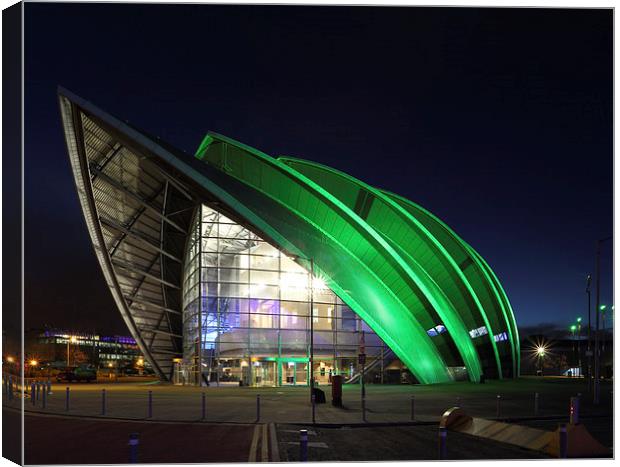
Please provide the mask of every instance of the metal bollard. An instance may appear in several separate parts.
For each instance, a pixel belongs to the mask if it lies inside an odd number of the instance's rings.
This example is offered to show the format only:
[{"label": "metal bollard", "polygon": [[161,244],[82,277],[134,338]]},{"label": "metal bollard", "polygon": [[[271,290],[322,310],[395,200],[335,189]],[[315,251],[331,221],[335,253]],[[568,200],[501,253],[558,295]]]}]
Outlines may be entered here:
[{"label": "metal bollard", "polygon": [[47,384],[47,389],[48,395],[53,395],[52,388],[52,386],[51,379],[48,379]]},{"label": "metal bollard", "polygon": [[11,376],[9,376],[7,380],[7,387],[8,395],[8,399],[11,400],[13,399],[13,382]]},{"label": "metal bollard", "polygon": [[102,398],[101,403],[101,415],[106,415],[106,390],[104,389],[102,389],[102,395],[101,393]]},{"label": "metal bollard", "polygon": [[316,396],[313,390],[311,397],[312,415],[312,423],[315,424],[316,422]]},{"label": "metal bollard", "polygon": [[70,406],[70,388],[68,387],[66,387],[66,394],[65,407],[65,411],[67,411],[68,413]]},{"label": "metal bollard", "polygon": [[30,395],[31,397],[32,405],[36,405],[36,386],[34,382],[31,385],[31,391]]},{"label": "metal bollard", "polygon": [[571,397],[570,400],[570,418],[569,420],[571,425],[574,425],[579,424],[579,411],[580,401],[579,397]]},{"label": "metal bollard", "polygon": [[40,394],[41,390],[40,383],[38,380],[36,383],[36,400],[37,402],[40,398]]},{"label": "metal bollard", "polygon": [[257,395],[256,400],[256,420],[257,422],[260,421],[260,395]]},{"label": "metal bollard", "polygon": [[129,444],[129,463],[137,463],[138,461],[139,433],[131,433],[130,436],[128,446]]},{"label": "metal bollard", "polygon": [[411,421],[415,421],[415,398],[412,394],[411,399]]},{"label": "metal bollard", "polygon": [[562,458],[567,458],[567,435],[566,424],[560,424],[559,431],[559,457]]},{"label": "metal bollard", "polygon": [[150,389],[148,392],[148,403],[147,414],[147,418],[152,418],[152,392]]},{"label": "metal bollard", "polygon": [[439,460],[443,460],[447,459],[447,428],[443,427],[439,427]]},{"label": "metal bollard", "polygon": [[300,431],[300,452],[299,459],[300,457],[300,462],[307,462],[308,458],[308,434],[307,430],[303,429],[301,430]]},{"label": "metal bollard", "polygon": [[539,413],[539,393],[535,393],[534,398],[534,414],[536,417]]},{"label": "metal bollard", "polygon": [[367,422],[366,417],[366,401],[364,397],[362,399],[362,419],[365,424]]},{"label": "metal bollard", "polygon": [[498,394],[496,400],[497,398],[496,416],[498,419],[500,416],[500,409],[501,399],[501,395]]},{"label": "metal bollard", "polygon": [[201,420],[206,420],[206,395],[203,391],[202,395],[201,406]]},{"label": "metal bollard", "polygon": [[46,407],[47,392],[44,389],[42,392],[42,408],[45,409]]}]

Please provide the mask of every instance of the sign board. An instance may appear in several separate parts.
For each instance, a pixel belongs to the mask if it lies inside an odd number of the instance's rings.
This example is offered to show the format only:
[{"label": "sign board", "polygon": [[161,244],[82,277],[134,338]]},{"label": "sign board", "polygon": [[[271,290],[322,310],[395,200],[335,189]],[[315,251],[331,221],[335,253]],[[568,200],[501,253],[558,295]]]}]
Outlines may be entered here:
[{"label": "sign board", "polygon": [[364,353],[360,353],[358,356],[358,363],[362,365],[365,365],[366,361],[366,354]]}]

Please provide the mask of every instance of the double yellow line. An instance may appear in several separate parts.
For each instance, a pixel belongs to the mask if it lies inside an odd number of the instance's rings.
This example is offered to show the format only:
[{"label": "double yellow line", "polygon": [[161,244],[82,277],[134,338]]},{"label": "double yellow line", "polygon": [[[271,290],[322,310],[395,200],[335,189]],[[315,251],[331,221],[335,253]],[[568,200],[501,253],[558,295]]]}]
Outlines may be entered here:
[{"label": "double yellow line", "polygon": [[[248,458],[248,462],[254,463],[259,462],[259,446],[260,448],[260,462],[280,462],[279,452],[276,432],[274,423],[267,424],[259,424],[255,425]],[[271,460],[269,455],[271,450]]]}]

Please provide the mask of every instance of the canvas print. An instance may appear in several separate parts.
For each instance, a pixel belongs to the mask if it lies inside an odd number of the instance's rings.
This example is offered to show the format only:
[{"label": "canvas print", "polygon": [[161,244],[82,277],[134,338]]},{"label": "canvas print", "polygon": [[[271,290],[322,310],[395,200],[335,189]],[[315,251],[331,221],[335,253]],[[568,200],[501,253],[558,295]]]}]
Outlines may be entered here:
[{"label": "canvas print", "polygon": [[613,458],[613,26],[613,9],[226,4],[66,3],[27,1],[3,10],[3,270],[3,456],[18,464],[225,463]]}]

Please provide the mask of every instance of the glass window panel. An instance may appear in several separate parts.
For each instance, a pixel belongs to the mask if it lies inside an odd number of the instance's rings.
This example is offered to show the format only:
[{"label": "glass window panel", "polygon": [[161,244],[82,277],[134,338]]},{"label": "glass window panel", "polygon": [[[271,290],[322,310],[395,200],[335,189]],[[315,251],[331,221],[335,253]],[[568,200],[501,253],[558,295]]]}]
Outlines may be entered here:
[{"label": "glass window panel", "polygon": [[250,270],[250,282],[253,284],[258,284],[275,285],[275,286],[279,285],[279,272],[275,271],[262,271]]},{"label": "glass window panel", "polygon": [[248,269],[249,265],[249,256],[245,253],[220,253],[219,257],[219,261],[220,267],[235,268],[244,269]]},{"label": "glass window panel", "polygon": [[250,287],[250,297],[252,298],[279,299],[279,286],[273,286],[256,284],[252,284]]},{"label": "glass window panel", "polygon": [[281,292],[281,300],[303,301],[307,303],[309,294],[308,293],[308,289],[304,288],[292,287],[282,287]]},{"label": "glass window panel", "polygon": [[309,342],[308,337],[308,333],[304,330],[280,330],[281,339],[282,353],[289,353],[291,350],[302,351],[304,355],[307,351],[307,347]]},{"label": "glass window panel", "polygon": [[269,329],[250,329],[250,341],[251,349],[253,354],[261,352],[271,352],[277,354],[278,340],[278,331]]},{"label": "glass window panel", "polygon": [[229,282],[248,283],[248,272],[246,269],[220,268],[219,271],[219,282]]},{"label": "glass window panel", "polygon": [[247,283],[219,283],[220,292],[220,296],[231,297],[248,298],[249,287]]},{"label": "glass window panel", "polygon": [[259,255],[254,253],[250,255],[250,269],[260,269],[276,271],[279,270],[279,257],[267,256]]}]

